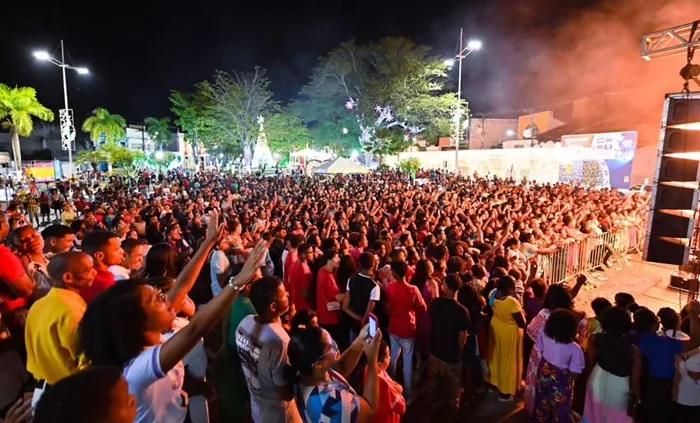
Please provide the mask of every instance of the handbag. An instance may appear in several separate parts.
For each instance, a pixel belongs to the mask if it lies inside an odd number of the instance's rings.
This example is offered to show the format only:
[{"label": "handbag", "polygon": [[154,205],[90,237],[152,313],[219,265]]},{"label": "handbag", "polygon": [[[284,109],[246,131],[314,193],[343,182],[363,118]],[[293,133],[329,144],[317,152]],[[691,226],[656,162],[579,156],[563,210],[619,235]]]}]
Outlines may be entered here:
[{"label": "handbag", "polygon": [[630,391],[629,396],[627,410],[627,415],[632,418],[634,422],[640,421],[641,413],[641,406],[642,404],[641,399],[631,392]]}]

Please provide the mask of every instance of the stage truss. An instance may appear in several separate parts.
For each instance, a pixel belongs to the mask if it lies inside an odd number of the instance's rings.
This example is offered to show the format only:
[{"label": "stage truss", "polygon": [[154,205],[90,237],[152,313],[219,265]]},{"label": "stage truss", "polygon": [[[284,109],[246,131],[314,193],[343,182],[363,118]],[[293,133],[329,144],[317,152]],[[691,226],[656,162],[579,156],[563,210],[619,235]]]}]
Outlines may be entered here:
[{"label": "stage truss", "polygon": [[700,31],[697,30],[700,20],[694,22],[668,29],[651,33],[642,37],[641,44],[641,57],[646,60],[652,60],[682,54],[687,52],[688,48],[700,46]]}]

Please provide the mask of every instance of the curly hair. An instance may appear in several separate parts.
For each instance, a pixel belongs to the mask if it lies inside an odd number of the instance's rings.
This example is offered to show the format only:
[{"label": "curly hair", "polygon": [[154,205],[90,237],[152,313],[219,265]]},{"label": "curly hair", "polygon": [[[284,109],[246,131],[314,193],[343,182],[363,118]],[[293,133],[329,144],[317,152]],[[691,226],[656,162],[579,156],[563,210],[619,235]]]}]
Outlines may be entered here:
[{"label": "curly hair", "polygon": [[98,296],[89,304],[78,329],[78,355],[83,354],[89,363],[96,365],[116,366],[122,368],[140,353],[146,345],[144,330],[147,318],[141,304],[141,299],[138,293],[139,286],[148,284],[146,280],[138,279],[133,279],[120,282]]},{"label": "curly hair", "polygon": [[549,286],[543,302],[543,308],[552,311],[556,309],[562,309],[573,310],[573,301],[566,286],[559,284],[553,284]]},{"label": "curly hair", "polygon": [[567,344],[573,342],[577,333],[577,322],[573,313],[567,309],[557,309],[552,312],[545,325],[544,331],[547,336],[552,339],[561,344]]}]

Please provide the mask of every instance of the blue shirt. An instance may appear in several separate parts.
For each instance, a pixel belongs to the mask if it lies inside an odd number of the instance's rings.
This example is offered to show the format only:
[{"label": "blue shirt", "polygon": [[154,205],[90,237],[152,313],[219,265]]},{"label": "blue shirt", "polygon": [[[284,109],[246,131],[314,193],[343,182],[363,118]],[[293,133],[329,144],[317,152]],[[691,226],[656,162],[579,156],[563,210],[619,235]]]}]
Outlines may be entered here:
[{"label": "blue shirt", "polygon": [[676,339],[650,332],[645,332],[640,335],[637,346],[645,360],[648,375],[655,378],[673,378],[675,374],[675,356],[683,352],[683,342]]},{"label": "blue shirt", "polygon": [[331,382],[312,387],[297,385],[296,390],[296,400],[298,409],[305,423],[313,422],[336,423],[355,423],[359,420],[360,398],[354,390],[340,374],[330,368]]}]

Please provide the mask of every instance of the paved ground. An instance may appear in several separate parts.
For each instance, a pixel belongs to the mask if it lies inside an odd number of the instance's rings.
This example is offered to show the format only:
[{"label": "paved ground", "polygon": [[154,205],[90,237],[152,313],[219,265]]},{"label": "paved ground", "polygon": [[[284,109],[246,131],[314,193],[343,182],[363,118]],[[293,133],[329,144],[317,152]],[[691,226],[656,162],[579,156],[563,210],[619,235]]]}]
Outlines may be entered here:
[{"label": "paved ground", "polygon": [[[678,310],[686,301],[686,295],[668,289],[669,277],[675,267],[642,262],[640,257],[632,257],[626,262],[622,262],[602,272],[597,272],[589,276],[590,283],[583,288],[576,300],[576,306],[585,310],[591,315],[590,301],[599,296],[605,297],[612,301],[615,294],[619,292],[627,292],[633,295],[638,304],[646,306],[655,311],[662,307],[671,307]],[[513,402],[499,402],[495,392],[486,392],[472,412],[456,421],[463,422],[496,423],[526,423],[530,421],[523,409],[523,404],[518,398]],[[451,423],[443,416],[436,414],[431,415],[426,404],[419,400],[409,408],[407,414],[403,420],[404,423]]]}]

